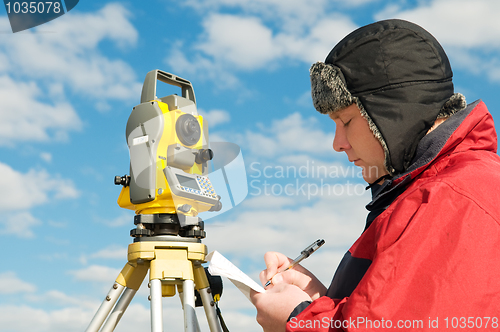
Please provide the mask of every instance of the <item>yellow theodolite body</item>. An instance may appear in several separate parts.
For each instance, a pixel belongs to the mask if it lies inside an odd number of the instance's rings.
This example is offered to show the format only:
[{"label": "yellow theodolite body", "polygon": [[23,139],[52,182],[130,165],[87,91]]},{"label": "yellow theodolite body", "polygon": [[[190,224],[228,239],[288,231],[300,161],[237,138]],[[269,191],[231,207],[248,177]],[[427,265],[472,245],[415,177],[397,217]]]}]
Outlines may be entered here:
[{"label": "yellow theodolite body", "polygon": [[[181,214],[195,217],[199,213],[207,211],[219,204],[219,200],[208,178],[203,175],[207,173],[207,161],[211,159],[211,150],[207,149],[208,145],[208,125],[197,112],[192,87],[188,81],[175,77],[176,80],[182,80],[183,88],[188,87],[187,98],[174,95],[161,98],[146,99],[156,92],[147,91],[148,85],[146,79],[140,104],[134,107],[127,123],[126,135],[130,153],[130,183],[123,187],[118,199],[118,205],[123,208],[134,210],[138,214]],[[164,72],[158,71],[153,74],[159,79],[164,78],[167,83],[173,84],[171,76],[166,79],[163,75],[172,75]]]}]

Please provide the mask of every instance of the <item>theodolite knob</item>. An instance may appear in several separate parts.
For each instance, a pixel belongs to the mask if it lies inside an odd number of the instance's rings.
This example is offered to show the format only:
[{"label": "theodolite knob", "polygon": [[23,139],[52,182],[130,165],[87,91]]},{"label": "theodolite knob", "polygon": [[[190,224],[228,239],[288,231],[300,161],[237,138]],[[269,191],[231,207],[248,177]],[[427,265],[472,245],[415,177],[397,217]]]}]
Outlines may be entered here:
[{"label": "theodolite knob", "polygon": [[195,161],[197,162],[195,163],[201,164],[205,162],[213,159],[213,151],[210,149],[201,149],[196,155]]},{"label": "theodolite knob", "polygon": [[129,175],[126,175],[122,176],[115,176],[114,181],[115,185],[124,185],[122,186],[127,187],[130,183],[130,177]]},{"label": "theodolite knob", "polygon": [[192,207],[191,205],[187,204],[182,204],[184,205],[180,205],[177,209],[178,211],[186,213],[190,211]]}]

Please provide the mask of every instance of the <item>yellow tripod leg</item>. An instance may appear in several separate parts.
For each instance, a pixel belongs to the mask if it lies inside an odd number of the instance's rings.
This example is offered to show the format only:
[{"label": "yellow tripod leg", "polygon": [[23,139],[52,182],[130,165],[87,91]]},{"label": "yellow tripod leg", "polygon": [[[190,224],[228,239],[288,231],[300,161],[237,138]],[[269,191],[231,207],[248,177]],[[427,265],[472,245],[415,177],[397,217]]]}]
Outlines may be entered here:
[{"label": "yellow tripod leg", "polygon": [[201,297],[206,316],[209,326],[211,332],[222,332],[221,327],[218,323],[214,300],[212,294],[208,280],[203,266],[199,265],[194,265],[194,278],[197,290]]},{"label": "yellow tripod leg", "polygon": [[127,288],[136,290],[137,291],[140,287],[150,267],[150,261],[142,261],[141,264],[128,262],[124,267],[117,278],[115,282]]},{"label": "yellow tripod leg", "polygon": [[[129,262],[123,268],[109,292],[99,308],[85,332],[98,332],[107,317],[108,319],[101,332],[113,331],[128,306],[142,283],[146,274],[149,269],[149,262],[145,261],[144,264],[133,264]],[[113,308],[113,311],[110,315],[110,313]],[[118,303],[115,302],[119,299]]]}]

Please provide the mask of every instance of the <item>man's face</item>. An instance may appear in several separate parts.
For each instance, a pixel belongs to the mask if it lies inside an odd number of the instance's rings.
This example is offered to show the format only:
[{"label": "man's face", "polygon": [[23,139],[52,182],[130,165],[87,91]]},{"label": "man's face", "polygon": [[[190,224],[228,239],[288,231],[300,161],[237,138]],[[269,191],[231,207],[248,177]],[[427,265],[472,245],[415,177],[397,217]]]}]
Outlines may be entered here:
[{"label": "man's face", "polygon": [[333,144],[334,150],[338,152],[345,152],[350,162],[352,162],[363,169],[363,177],[366,182],[371,183],[388,173],[384,165],[385,155],[381,143],[375,137],[369,127],[368,121],[362,117],[359,109],[356,104],[352,105],[340,111],[330,114],[330,118],[336,123],[336,129]]}]

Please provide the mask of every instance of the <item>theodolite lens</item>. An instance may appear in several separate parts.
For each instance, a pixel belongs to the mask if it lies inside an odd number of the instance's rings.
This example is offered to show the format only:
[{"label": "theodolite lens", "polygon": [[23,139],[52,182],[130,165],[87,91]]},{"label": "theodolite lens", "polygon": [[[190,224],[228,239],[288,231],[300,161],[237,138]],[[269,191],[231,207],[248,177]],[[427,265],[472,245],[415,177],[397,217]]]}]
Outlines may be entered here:
[{"label": "theodolite lens", "polygon": [[193,115],[189,114],[182,114],[177,120],[176,125],[176,129],[177,135],[180,141],[184,144],[188,146],[194,145],[199,141],[201,133],[201,128],[199,123],[197,119]]}]

